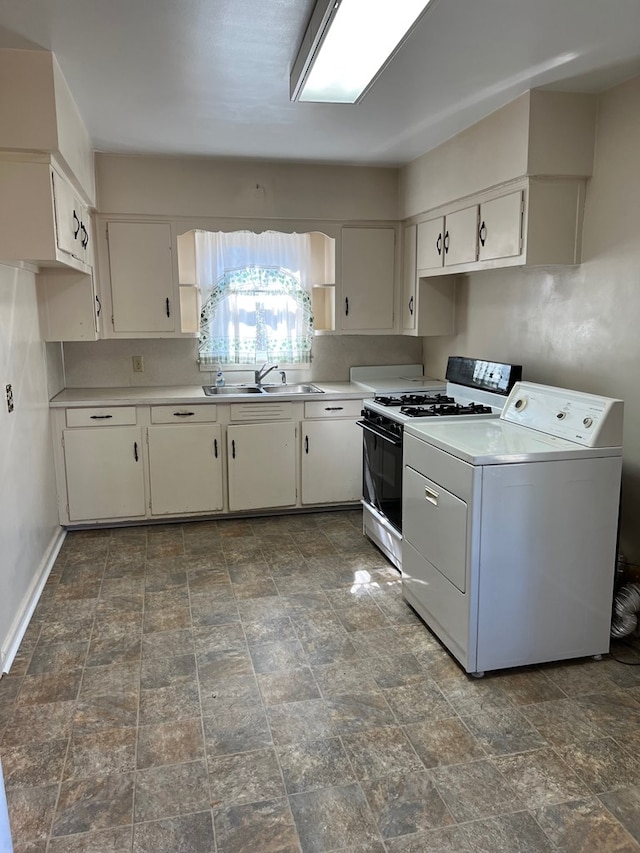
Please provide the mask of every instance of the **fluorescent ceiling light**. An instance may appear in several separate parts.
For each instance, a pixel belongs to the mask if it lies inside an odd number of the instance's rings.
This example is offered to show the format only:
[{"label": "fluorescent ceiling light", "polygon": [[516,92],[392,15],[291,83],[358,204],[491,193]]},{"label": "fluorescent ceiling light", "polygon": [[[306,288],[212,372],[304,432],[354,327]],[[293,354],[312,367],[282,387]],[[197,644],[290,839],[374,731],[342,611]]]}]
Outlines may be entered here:
[{"label": "fluorescent ceiling light", "polygon": [[380,72],[390,60],[400,44],[429,4],[430,0],[318,0],[294,65],[291,77],[291,100],[334,103],[355,103],[360,99]]}]

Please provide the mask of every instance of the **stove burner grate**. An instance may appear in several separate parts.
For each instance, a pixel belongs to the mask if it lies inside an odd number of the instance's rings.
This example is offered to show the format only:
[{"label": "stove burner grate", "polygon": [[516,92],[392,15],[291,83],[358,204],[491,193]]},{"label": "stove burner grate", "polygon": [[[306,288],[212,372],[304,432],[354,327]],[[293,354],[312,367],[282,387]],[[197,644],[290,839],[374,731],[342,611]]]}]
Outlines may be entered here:
[{"label": "stove burner grate", "polygon": [[443,394],[428,394],[409,393],[393,396],[376,396],[373,401],[387,407],[410,406],[419,406],[449,404],[453,404],[455,402],[454,398]]},{"label": "stove burner grate", "polygon": [[400,408],[400,413],[409,417],[417,417],[421,418],[430,417],[455,416],[470,415],[489,414],[493,411],[491,407],[481,404],[471,402],[468,404],[462,404],[452,403],[431,405],[427,407],[413,406],[404,406]]}]

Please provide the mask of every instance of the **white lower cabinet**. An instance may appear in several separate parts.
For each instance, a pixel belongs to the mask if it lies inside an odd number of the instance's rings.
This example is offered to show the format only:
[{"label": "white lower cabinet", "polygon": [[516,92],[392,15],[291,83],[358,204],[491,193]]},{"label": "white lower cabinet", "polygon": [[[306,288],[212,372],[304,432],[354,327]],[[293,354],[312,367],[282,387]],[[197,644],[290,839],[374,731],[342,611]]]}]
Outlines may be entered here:
[{"label": "white lower cabinet", "polygon": [[355,502],[362,498],[362,433],[355,419],[339,415],[357,407],[358,414],[362,401],[349,401],[327,404],[324,409],[335,409],[335,417],[324,417],[320,420],[306,420],[302,422],[301,439],[301,501],[303,505]]},{"label": "white lower cabinet", "polygon": [[142,458],[142,435],[139,426],[115,426],[91,427],[63,430],[64,466],[66,477],[69,521],[73,523],[102,519],[131,519],[145,516],[145,481]]},{"label": "white lower cabinet", "polygon": [[355,421],[345,419],[325,422],[317,421],[304,421],[302,427],[302,460],[301,471],[303,504],[341,503],[358,501],[362,496],[362,434]]},{"label": "white lower cabinet", "polygon": [[236,511],[264,508],[296,506],[296,425],[291,421],[270,423],[232,424],[227,428],[227,450],[229,510]]},{"label": "white lower cabinet", "polygon": [[363,399],[342,400],[216,404],[100,405],[56,409],[53,413],[53,428],[57,438],[54,457],[61,525],[176,518],[360,502],[362,489],[362,436],[357,424]]},{"label": "white lower cabinet", "polygon": [[151,425],[147,432],[148,438],[150,490],[150,508],[152,516],[221,511],[223,507],[223,485],[221,428],[219,424]]}]

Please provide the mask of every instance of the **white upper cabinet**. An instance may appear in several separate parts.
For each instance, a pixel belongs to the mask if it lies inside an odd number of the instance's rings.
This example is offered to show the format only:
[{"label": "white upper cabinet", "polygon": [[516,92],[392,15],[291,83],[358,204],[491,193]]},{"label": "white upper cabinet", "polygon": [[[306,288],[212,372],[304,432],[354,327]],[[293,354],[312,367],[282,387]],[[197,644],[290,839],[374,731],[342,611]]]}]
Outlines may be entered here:
[{"label": "white upper cabinet", "polygon": [[343,227],[342,232],[341,265],[342,303],[340,314],[340,329],[346,333],[361,332],[392,333],[395,329],[394,323],[395,279],[395,257],[396,229],[391,227]]},{"label": "white upper cabinet", "polygon": [[501,258],[511,258],[519,256],[522,250],[522,219],[524,211],[523,191],[519,190],[480,204],[478,234],[478,260],[483,261]]},{"label": "white upper cabinet", "polygon": [[416,264],[418,270],[439,269],[444,265],[444,216],[439,216],[420,223],[417,227],[417,257]]},{"label": "white upper cabinet", "polygon": [[436,258],[441,259],[435,268],[441,268],[442,247],[444,218],[440,217],[417,227],[414,223],[403,228],[403,302],[402,306],[403,326],[402,333],[406,335],[421,336],[433,336],[450,335],[454,333],[455,287],[455,276],[436,276],[425,278],[418,270],[424,270],[424,264],[436,263]]},{"label": "white upper cabinet", "polygon": [[472,205],[459,210],[455,211],[445,217],[443,241],[444,253],[444,266],[454,266],[466,263],[472,263],[477,260],[478,230],[478,205]]},{"label": "white upper cabinet", "polygon": [[36,276],[39,317],[42,340],[48,341],[92,341],[100,338],[102,329],[102,302],[96,288],[93,272],[85,273],[73,270],[48,268]]},{"label": "white upper cabinet", "polygon": [[416,275],[417,265],[417,227],[415,224],[403,227],[402,237],[403,241],[402,292],[402,321],[404,333],[409,333],[415,329],[416,321],[416,287],[417,279]]},{"label": "white upper cabinet", "polygon": [[524,178],[514,182],[510,188],[496,188],[469,199],[464,207],[451,205],[443,215],[430,216],[417,224],[417,269],[420,276],[430,276],[511,266],[525,266],[579,263],[585,181],[579,178]]},{"label": "white upper cabinet", "polygon": [[78,196],[63,175],[51,165],[49,158],[21,159],[7,155],[0,160],[0,260],[32,262],[42,266],[65,266],[88,272],[87,254],[90,244],[90,227],[87,208],[78,201]]},{"label": "white upper cabinet", "polygon": [[173,333],[176,328],[176,313],[180,302],[175,297],[177,291],[172,253],[171,226],[166,223],[136,222],[107,222],[107,229],[111,303],[114,333],[129,336],[145,333]]},{"label": "white upper cabinet", "polygon": [[58,248],[91,266],[93,248],[92,244],[90,219],[87,207],[67,181],[57,172],[53,170],[52,175],[53,183],[56,235]]}]

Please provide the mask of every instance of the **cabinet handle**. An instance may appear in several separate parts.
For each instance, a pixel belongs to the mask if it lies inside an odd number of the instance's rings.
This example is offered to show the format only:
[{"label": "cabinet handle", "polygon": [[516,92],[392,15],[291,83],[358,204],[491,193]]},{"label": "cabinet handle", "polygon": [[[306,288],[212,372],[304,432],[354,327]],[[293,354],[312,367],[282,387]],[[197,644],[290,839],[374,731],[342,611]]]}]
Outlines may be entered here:
[{"label": "cabinet handle", "polygon": [[96,295],[95,299],[97,304],[96,317],[100,317],[101,312],[102,308],[101,302],[99,297]]},{"label": "cabinet handle", "polygon": [[195,412],[175,412],[174,411],[173,416],[178,417],[187,417],[194,416]]},{"label": "cabinet handle", "polygon": [[437,507],[438,505],[439,493],[425,486],[425,500],[431,503]]},{"label": "cabinet handle", "polygon": [[217,460],[218,457],[218,446],[217,439],[214,439],[214,455]]},{"label": "cabinet handle", "polygon": [[81,223],[82,238],[81,239],[81,245],[83,249],[87,248],[89,237],[88,232],[83,223]]},{"label": "cabinet handle", "polygon": [[344,407],[340,406],[336,406],[338,407],[325,407],[325,411],[342,411]]},{"label": "cabinet handle", "polygon": [[80,230],[81,224],[79,219],[75,210],[73,211],[74,229],[74,239],[77,239]]},{"label": "cabinet handle", "polygon": [[449,248],[450,239],[448,229],[445,233],[444,238],[444,250],[445,254],[448,254]]},{"label": "cabinet handle", "polygon": [[236,451],[235,444],[235,440],[232,440],[232,458],[235,459],[236,457]]},{"label": "cabinet handle", "polygon": [[436,246],[437,252],[439,256],[442,254],[442,233],[439,233],[436,242]]},{"label": "cabinet handle", "polygon": [[89,417],[92,419],[109,419],[113,417],[110,413],[106,415],[95,415]]},{"label": "cabinet handle", "polygon": [[345,297],[345,316],[348,316],[349,314],[349,298],[347,297]]},{"label": "cabinet handle", "polygon": [[414,308],[414,298],[415,297],[411,296],[408,307],[409,309],[410,316],[413,316]]},{"label": "cabinet handle", "polygon": [[170,317],[170,301],[168,297],[166,299],[166,316],[169,317]]},{"label": "cabinet handle", "polygon": [[487,230],[485,222],[483,220],[480,226],[479,231],[479,239],[482,246],[484,247],[486,242]]},{"label": "cabinet handle", "polygon": [[134,458],[137,463],[139,460],[138,450],[138,446],[137,442],[134,442]]},{"label": "cabinet handle", "polygon": [[308,436],[305,436],[305,453],[308,454],[309,452],[309,443]]}]

